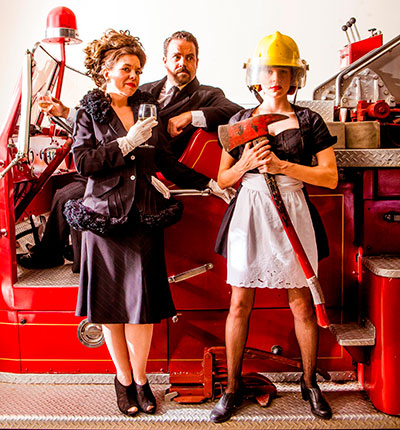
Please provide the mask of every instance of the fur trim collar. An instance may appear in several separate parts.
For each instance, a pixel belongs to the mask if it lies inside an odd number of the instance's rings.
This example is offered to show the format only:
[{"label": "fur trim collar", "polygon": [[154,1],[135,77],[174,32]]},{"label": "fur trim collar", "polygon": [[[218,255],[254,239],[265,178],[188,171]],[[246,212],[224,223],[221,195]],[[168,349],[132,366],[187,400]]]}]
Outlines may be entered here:
[{"label": "fur trim collar", "polygon": [[[90,115],[92,116],[94,120],[100,123],[108,123],[111,119],[111,97],[103,91],[97,88],[88,92],[83,98],[80,103],[81,107]],[[150,103],[158,105],[157,101],[152,94],[138,90],[134,94],[134,95],[128,98],[128,103],[132,108],[137,107],[142,103]]]}]

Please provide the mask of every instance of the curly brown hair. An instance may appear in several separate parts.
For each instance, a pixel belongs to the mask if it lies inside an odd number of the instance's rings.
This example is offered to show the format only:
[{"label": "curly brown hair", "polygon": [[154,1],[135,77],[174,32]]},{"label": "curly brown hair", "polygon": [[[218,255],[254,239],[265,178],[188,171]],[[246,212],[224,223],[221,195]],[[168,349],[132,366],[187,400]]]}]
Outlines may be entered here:
[{"label": "curly brown hair", "polygon": [[113,29],[109,29],[104,32],[103,36],[99,39],[94,40],[88,44],[84,51],[86,55],[84,62],[87,71],[87,75],[92,78],[95,83],[98,87],[103,88],[106,82],[103,73],[104,69],[111,69],[121,56],[126,55],[134,55],[138,57],[141,67],[144,67],[146,60],[146,55],[142,45],[138,37],[131,36],[129,30],[121,31],[117,31]]}]

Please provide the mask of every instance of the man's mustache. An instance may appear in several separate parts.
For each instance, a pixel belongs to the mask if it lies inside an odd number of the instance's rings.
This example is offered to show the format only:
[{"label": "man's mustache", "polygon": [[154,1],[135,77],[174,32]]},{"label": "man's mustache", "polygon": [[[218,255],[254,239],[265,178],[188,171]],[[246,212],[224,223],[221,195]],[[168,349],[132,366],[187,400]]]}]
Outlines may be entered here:
[{"label": "man's mustache", "polygon": [[177,68],[176,73],[180,73],[183,72],[189,74],[190,74],[190,73],[186,67],[183,67],[178,69]]}]

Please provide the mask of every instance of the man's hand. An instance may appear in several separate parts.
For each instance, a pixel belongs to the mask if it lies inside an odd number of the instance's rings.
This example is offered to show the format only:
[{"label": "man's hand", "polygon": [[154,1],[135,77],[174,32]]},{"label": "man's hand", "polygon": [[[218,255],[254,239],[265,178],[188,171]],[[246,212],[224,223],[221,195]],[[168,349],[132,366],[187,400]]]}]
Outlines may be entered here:
[{"label": "man's hand", "polygon": [[216,181],[212,179],[210,179],[210,181],[207,185],[207,187],[211,189],[212,194],[220,198],[226,202],[228,204],[230,203],[231,199],[235,196],[236,192],[235,188],[230,187],[224,188],[226,189],[221,189]]},{"label": "man's hand", "polygon": [[172,118],[169,120],[167,130],[171,137],[175,137],[182,133],[183,129],[192,122],[192,115],[190,111],[181,114]]}]

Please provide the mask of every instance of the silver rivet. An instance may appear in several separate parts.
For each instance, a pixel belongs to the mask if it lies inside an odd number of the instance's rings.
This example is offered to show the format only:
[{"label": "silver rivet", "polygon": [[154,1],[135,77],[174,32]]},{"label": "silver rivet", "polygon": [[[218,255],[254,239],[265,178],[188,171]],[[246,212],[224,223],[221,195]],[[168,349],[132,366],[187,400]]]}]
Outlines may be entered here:
[{"label": "silver rivet", "polygon": [[132,159],[130,160],[135,160],[135,156],[133,155],[132,154],[130,158]]},{"label": "silver rivet", "polygon": [[130,176],[130,178],[132,181],[136,179],[134,175]]}]

